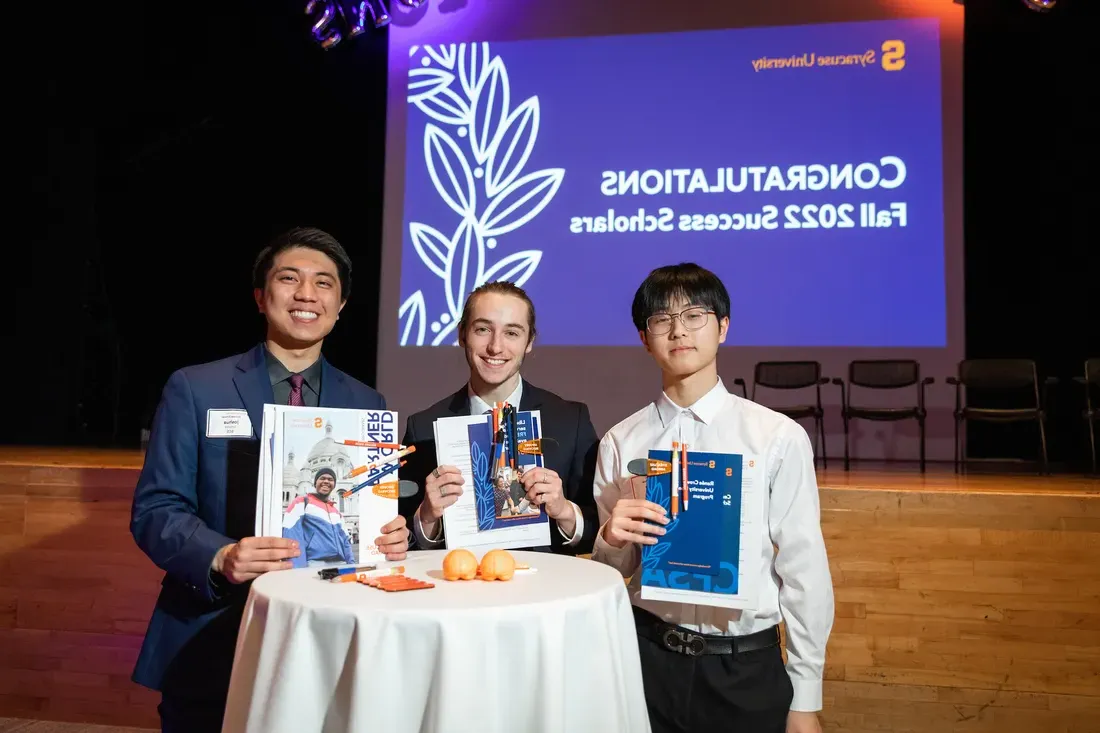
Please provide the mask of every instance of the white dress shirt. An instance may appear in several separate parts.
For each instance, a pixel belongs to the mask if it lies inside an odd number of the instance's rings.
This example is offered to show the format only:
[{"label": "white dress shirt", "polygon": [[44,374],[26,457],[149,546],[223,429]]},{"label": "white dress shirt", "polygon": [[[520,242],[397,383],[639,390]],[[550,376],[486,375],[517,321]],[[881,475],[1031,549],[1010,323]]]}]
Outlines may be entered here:
[{"label": "white dress shirt", "polygon": [[[615,568],[630,579],[631,602],[668,622],[703,634],[746,635],[786,621],[788,670],[794,689],[791,711],[816,711],[822,708],[822,684],[826,645],[834,619],[833,587],[820,524],[820,506],[811,443],[805,430],[793,420],[766,407],[727,392],[720,378],[714,388],[687,409],[680,408],[665,395],[616,425],[600,441],[594,488],[601,526],[595,542],[593,558]],[[651,449],[670,450],[672,440],[684,440],[692,450],[756,455],[763,462],[768,489],[764,504],[768,532],[760,546],[767,574],[761,580],[759,606],[754,612],[680,603],[640,599],[640,547],[633,543],[614,549],[603,537],[604,526],[619,496],[631,497],[632,482],[627,467],[629,460],[646,457]],[[637,478],[635,498],[645,498],[644,479]]]},{"label": "white dress shirt", "polygon": [[[420,547],[427,549],[439,546],[444,543],[442,518],[437,524],[433,537],[429,538],[424,535],[418,510],[413,518],[413,530]],[[577,545],[583,535],[584,523],[583,515],[579,507],[573,502],[569,501],[574,511],[576,524],[572,535],[566,535],[557,524],[559,533],[565,540],[565,546]],[[492,407],[473,392],[468,383],[467,390],[469,401],[469,415],[485,414],[492,411]],[[523,381],[520,377],[515,389],[505,401],[518,409],[522,395]]]}]

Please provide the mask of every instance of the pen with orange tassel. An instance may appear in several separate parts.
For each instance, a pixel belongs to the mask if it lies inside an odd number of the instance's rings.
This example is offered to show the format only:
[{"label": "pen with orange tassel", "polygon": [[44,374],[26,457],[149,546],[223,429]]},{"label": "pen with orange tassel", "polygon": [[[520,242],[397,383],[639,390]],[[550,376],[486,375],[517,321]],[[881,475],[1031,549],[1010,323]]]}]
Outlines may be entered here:
[{"label": "pen with orange tassel", "polygon": [[687,451],[688,445],[683,442],[681,455],[682,471],[682,497],[683,507],[686,512],[688,505],[689,492],[688,485],[688,455]]},{"label": "pen with orange tassel", "polygon": [[677,463],[679,456],[680,443],[677,441],[673,441],[672,445],[671,462],[670,485],[671,507],[672,517],[677,517],[679,509],[679,497],[680,493],[679,480],[680,474],[677,468]]}]

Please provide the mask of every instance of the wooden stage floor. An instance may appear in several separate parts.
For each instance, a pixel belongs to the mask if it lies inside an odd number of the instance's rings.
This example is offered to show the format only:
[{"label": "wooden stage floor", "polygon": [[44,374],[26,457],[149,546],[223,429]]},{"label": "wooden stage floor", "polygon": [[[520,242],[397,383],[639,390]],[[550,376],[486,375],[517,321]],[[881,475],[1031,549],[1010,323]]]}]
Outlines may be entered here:
[{"label": "wooden stage floor", "polygon": [[[823,720],[825,730],[848,733],[895,731],[907,733],[1094,733],[1100,730],[1100,480],[1078,476],[972,473],[958,476],[948,468],[932,467],[923,475],[908,467],[884,468],[820,471],[822,518],[836,595],[836,618],[828,649]],[[130,501],[142,456],[136,451],[0,447],[0,649],[0,716],[157,728],[156,694],[132,684],[129,678],[162,575],[135,546],[128,530]]]}]

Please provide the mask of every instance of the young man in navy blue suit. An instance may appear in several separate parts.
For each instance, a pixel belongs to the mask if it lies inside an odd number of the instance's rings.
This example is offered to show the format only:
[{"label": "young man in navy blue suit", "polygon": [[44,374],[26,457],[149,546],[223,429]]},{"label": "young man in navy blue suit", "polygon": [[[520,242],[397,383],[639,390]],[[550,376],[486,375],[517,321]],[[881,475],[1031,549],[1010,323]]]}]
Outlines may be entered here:
[{"label": "young man in navy blue suit", "polygon": [[458,326],[458,338],[469,366],[469,381],[451,395],[408,418],[403,444],[417,446],[401,476],[416,482],[420,490],[416,497],[401,500],[401,509],[412,529],[416,549],[435,549],[445,547],[442,514],[469,487],[464,488],[462,474],[456,466],[437,465],[433,424],[438,418],[485,413],[494,402],[508,402],[522,411],[539,410],[542,418],[544,466],[524,473],[520,480],[523,496],[509,496],[516,505],[524,499],[546,511],[551,523],[550,544],[529,549],[574,555],[590,553],[598,528],[597,508],[592,495],[593,477],[599,441],[586,404],[565,399],[520,377],[524,357],[532,351],[536,334],[534,304],[523,289],[503,280],[482,284],[467,297]]},{"label": "young man in navy blue suit", "polygon": [[[322,342],[333,327],[351,291],[351,264],[346,252],[333,237],[317,229],[295,229],[279,237],[258,254],[253,273],[254,297],[268,324],[265,340],[243,354],[175,371],[166,384],[153,423],[149,445],[133,501],[131,531],[139,547],[166,573],[133,675],[133,681],[163,693],[159,709],[163,733],[218,733],[221,728],[238,630],[250,581],[264,573],[290,568],[302,549],[292,539],[253,536],[262,406],[266,403],[365,409],[386,409],[382,395],[329,364],[321,354]],[[409,533],[400,515],[379,529],[378,545],[391,561],[405,558]]]}]

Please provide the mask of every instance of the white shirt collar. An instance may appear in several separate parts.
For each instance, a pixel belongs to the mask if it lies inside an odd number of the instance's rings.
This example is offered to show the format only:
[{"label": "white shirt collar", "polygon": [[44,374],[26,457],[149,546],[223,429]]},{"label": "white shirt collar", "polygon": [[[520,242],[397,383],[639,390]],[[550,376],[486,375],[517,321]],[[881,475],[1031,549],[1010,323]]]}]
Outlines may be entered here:
[{"label": "white shirt collar", "polygon": [[715,386],[693,404],[685,408],[675,404],[663,391],[656,403],[657,410],[664,428],[668,426],[681,412],[688,411],[705,424],[711,424],[719,414],[729,395],[720,376]]},{"label": "white shirt collar", "polygon": [[[483,414],[487,411],[492,411],[492,406],[487,403],[474,393],[468,382],[467,391],[469,399],[469,415]],[[506,402],[519,410],[520,401],[522,396],[523,384],[522,378],[520,378],[514,391],[506,398]]]}]

